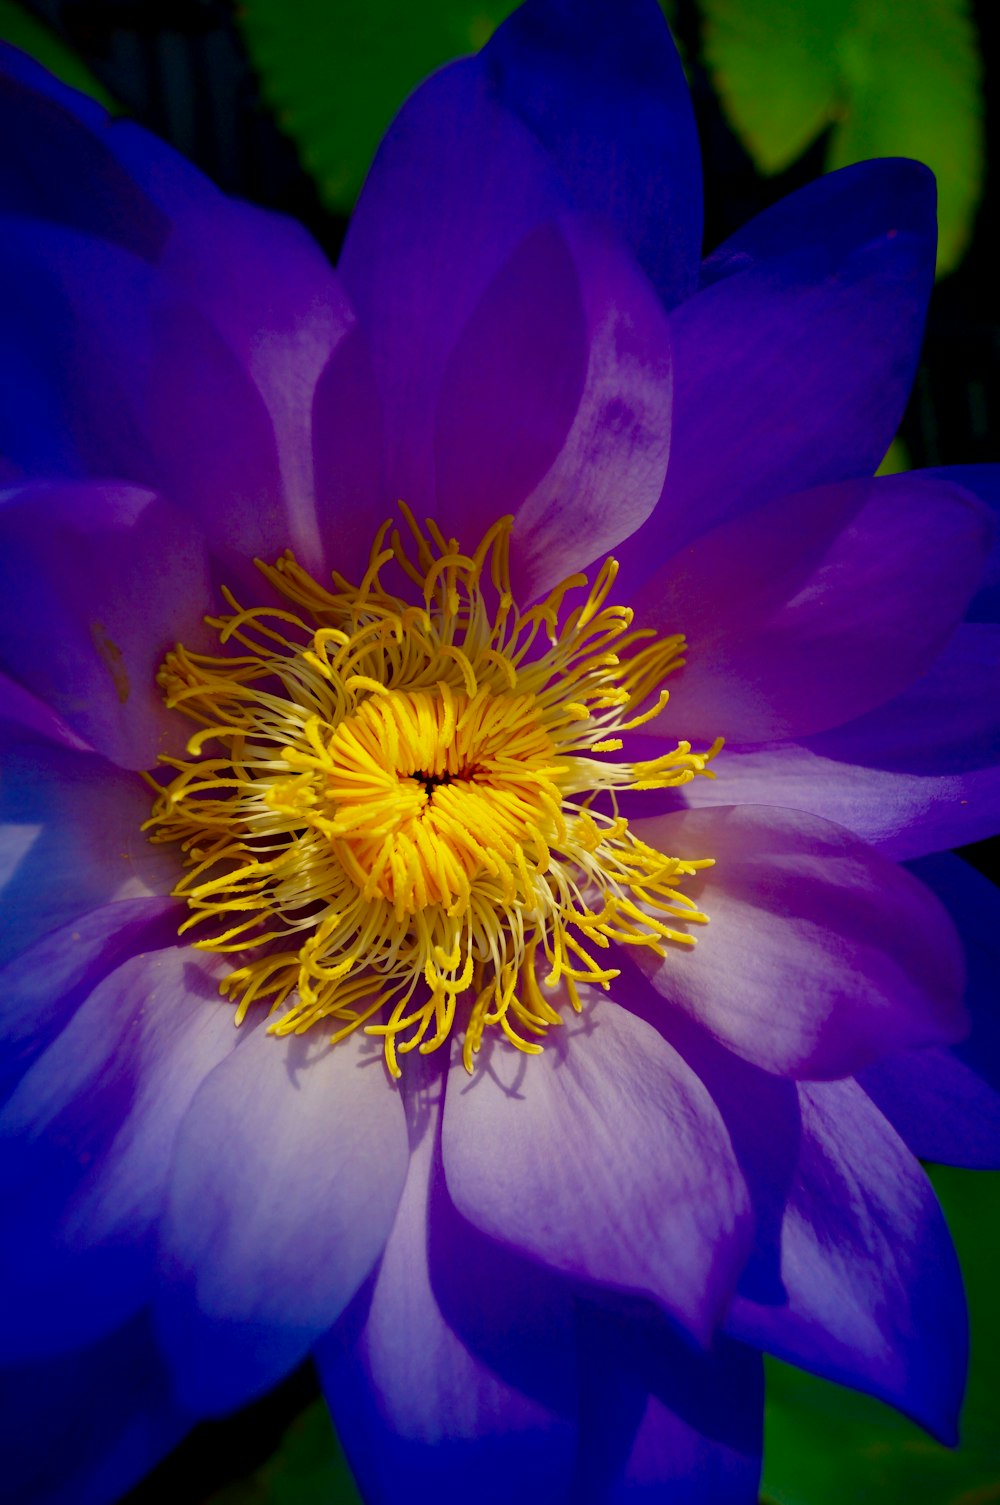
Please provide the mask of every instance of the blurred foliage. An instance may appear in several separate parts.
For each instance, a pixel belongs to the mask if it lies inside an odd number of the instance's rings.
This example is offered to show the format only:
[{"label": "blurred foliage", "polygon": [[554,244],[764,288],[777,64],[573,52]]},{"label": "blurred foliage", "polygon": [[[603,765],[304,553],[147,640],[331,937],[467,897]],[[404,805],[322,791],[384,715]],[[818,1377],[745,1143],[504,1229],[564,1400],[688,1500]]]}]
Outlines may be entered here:
[{"label": "blurred foliage", "polygon": [[232,1483],[211,1496],[205,1505],[361,1505],[361,1500],[346,1463],[337,1445],[327,1409],[323,1401],[317,1401],[301,1414],[285,1433],[278,1448],[269,1460],[249,1478]]},{"label": "blurred foliage", "polygon": [[243,0],[239,15],[248,50],[261,79],[262,90],[283,128],[296,142],[304,165],[314,178],[329,209],[349,212],[380,138],[402,101],[425,76],[448,60],[478,50],[515,6],[517,0],[424,0],[419,4],[404,4],[397,0]]},{"label": "blurred foliage", "polygon": [[967,0],[700,0],[704,21],[704,55],[723,107],[760,171],[770,175],[789,167],[822,131],[829,129],[825,162],[829,169],[871,157],[906,156],[925,162],[937,174],[939,195],[938,276],[952,270],[966,250],[984,179],[982,71],[976,35]]},{"label": "blurred foliage", "polygon": [[960,1446],[954,1451],[939,1445],[911,1423],[881,1403],[776,1362],[768,1364],[764,1492],[777,1505],[840,1505],[844,1501],[875,1505],[904,1500],[910,1505],[992,1505],[1000,1501],[1000,1287],[997,1258],[1000,1241],[1000,1173],[969,1172],[934,1166],[931,1174],[958,1248],[969,1298],[972,1338],[969,1385],[962,1417]]},{"label": "blurred foliage", "polygon": [[65,83],[89,95],[109,110],[117,110],[117,104],[74,52],[53,32],[20,5],[8,0],[0,0],[0,38],[16,46],[36,59]]}]

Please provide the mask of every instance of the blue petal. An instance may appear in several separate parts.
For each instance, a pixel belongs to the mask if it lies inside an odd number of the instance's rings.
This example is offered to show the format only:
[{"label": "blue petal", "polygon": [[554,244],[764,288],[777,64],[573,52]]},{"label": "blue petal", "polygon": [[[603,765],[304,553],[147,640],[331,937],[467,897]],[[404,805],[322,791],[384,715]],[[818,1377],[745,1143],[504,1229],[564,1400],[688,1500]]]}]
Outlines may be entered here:
[{"label": "blue petal", "polygon": [[997,523],[995,530],[992,550],[979,591],[972,601],[966,613],[966,620],[971,622],[1000,623],[1000,464],[981,464],[977,465],[943,467],[920,473],[962,486],[991,508]]},{"label": "blue petal", "polygon": [[[746,1193],[724,1123],[708,1091],[686,1062],[651,1026],[594,989],[583,989],[583,1017],[554,1034],[541,1056],[526,1061],[502,1042],[481,1060],[471,1081],[459,1058],[451,1068],[444,1114],[443,1159],[449,1192],[462,1214],[488,1235],[575,1279],[651,1297],[700,1341],[708,1342],[735,1286],[751,1242]],[[611,991],[628,1005],[631,979],[622,979]]]},{"label": "blue petal", "polygon": [[695,290],[701,244],[701,178],[698,144],[689,91],[675,47],[655,0],[559,0],[529,0],[499,29],[482,54],[481,63],[502,104],[530,129],[560,170],[576,208],[611,221],[630,246],[669,308]]},{"label": "blue petal", "polygon": [[1000,1169],[1000,1011],[997,1007],[997,985],[1000,974],[1000,894],[994,884],[958,857],[943,853],[911,863],[912,870],[937,893],[949,910],[965,945],[968,974],[965,1002],[973,1023],[968,1039],[956,1045],[894,1055],[860,1073],[858,1080],[913,1151],[920,1158],[977,1169]]},{"label": "blue petal", "polygon": [[9,1361],[57,1352],[94,1339],[138,1309],[149,1298],[155,1258],[154,1230],[164,1203],[171,1148],[178,1123],[201,1080],[237,1042],[230,1009],[217,995],[218,963],[211,966],[187,947],[171,947],[131,958],[104,979],[22,1079],[0,1115],[0,1184],[5,1205],[18,1205],[17,1235],[0,1245],[3,1286],[19,1296],[5,1304],[0,1321],[0,1342]]},{"label": "blue petal", "polygon": [[128,957],[172,943],[176,937],[179,904],[172,899],[140,899],[104,905],[47,934],[0,969],[0,1036],[4,1062],[0,1075],[0,1101],[4,1100],[38,1055],[47,1048],[98,984]]},{"label": "blue petal", "polygon": [[875,161],[833,172],[768,210],[735,235],[708,264],[717,277],[671,315],[675,392],[670,468],[659,508],[619,555],[625,579],[638,580],[708,527],[772,498],[836,481],[873,475],[896,430],[916,369],[934,266],[935,234],[933,177],[926,169],[907,161]]},{"label": "blue petal", "polygon": [[139,769],[154,766],[158,753],[182,754],[190,730],[180,717],[167,711],[155,679],[167,646],[181,638],[193,652],[208,645],[202,618],[211,590],[206,543],[188,516],[150,493],[129,486],[36,482],[0,495],[0,593],[10,607],[0,624],[0,663],[98,750],[121,766]]},{"label": "blue petal", "polygon": [[606,1502],[611,1505],[709,1505],[756,1505],[760,1475],[764,1404],[762,1359],[754,1350],[720,1336],[709,1353],[694,1353],[671,1328],[651,1314],[640,1320],[581,1303],[581,1442],[573,1500]]},{"label": "blue petal", "polygon": [[954,1444],[967,1367],[967,1319],[961,1276],[954,1248],[937,1200],[919,1164],[855,1082],[841,1081],[801,1085],[802,1137],[797,1172],[789,1191],[780,1237],[781,1265],[787,1300],[767,1302],[736,1297],[727,1326],[735,1337],[837,1382],[869,1392],[905,1412],[947,1444]]},{"label": "blue petal", "polygon": [[447,536],[453,530],[469,549],[503,514],[514,514],[511,560],[515,596],[525,603],[613,548],[649,515],[659,497],[669,453],[671,378],[667,322],[650,284],[617,242],[579,218],[565,217],[534,232],[518,247],[469,319],[446,366],[435,418],[435,517]]},{"label": "blue petal", "polygon": [[[509,256],[534,230],[569,212],[609,217],[600,233],[621,232],[648,269],[668,285],[673,301],[691,286],[701,222],[696,149],[682,73],[655,0],[631,0],[623,6],[532,4],[513,17],[482,56],[451,65],[431,77],[402,108],[378,151],[351,222],[338,269],[372,347],[386,417],[387,497],[404,496],[417,511],[433,508],[433,415],[446,363],[468,319]],[[558,64],[549,54],[558,45]]]},{"label": "blue petal", "polygon": [[177,1443],[192,1423],[170,1398],[164,1367],[155,1349],[148,1313],[141,1313],[96,1343],[51,1359],[0,1371],[0,1455],[3,1459],[4,1505],[109,1505],[141,1478]]},{"label": "blue petal", "polygon": [[733,803],[769,805],[810,811],[847,828],[895,860],[903,860],[994,835],[1000,824],[1000,774],[995,753],[1000,741],[1000,626],[990,623],[963,623],[927,672],[900,695],[858,719],[811,738],[756,747],[728,747],[716,765],[717,780],[699,780],[685,787],[684,798],[695,807]]},{"label": "blue petal", "polygon": [[13,727],[0,733],[0,749],[5,777],[0,782],[0,916],[0,964],[19,954],[54,929],[115,900],[163,897],[175,886],[177,869],[175,854],[151,845],[140,828],[151,810],[149,793],[137,776],[125,773],[97,757],[26,736]]},{"label": "blue petal", "polygon": [[350,1311],[316,1350],[321,1379],[350,1462],[367,1505],[396,1505],[401,1500],[458,1500],[467,1493],[481,1505],[508,1505],[511,1499],[542,1505],[566,1497],[576,1442],[576,1353],[571,1292],[564,1282],[484,1238],[458,1216],[447,1197],[437,1147],[440,1083],[411,1055],[406,1080],[411,1142],[410,1170],[381,1266]]},{"label": "blue petal", "polygon": [[193,1410],[218,1413],[243,1403],[283,1378],[342,1312],[377,1260],[389,1231],[406,1172],[407,1146],[403,1106],[374,1043],[360,1032],[332,1048],[324,1040],[276,1039],[263,1026],[243,1032],[239,1046],[201,1086],[182,1123],[172,1161],[168,1209],[161,1230],[161,1273],[157,1313],[163,1346],[176,1372],[179,1392]]},{"label": "blue petal", "polygon": [[166,216],[117,160],[108,138],[114,128],[103,109],[56,81],[46,71],[10,47],[0,43],[0,136],[4,143],[3,166],[0,176],[0,211],[46,219],[106,238],[146,259],[154,260],[164,247],[170,230]]}]

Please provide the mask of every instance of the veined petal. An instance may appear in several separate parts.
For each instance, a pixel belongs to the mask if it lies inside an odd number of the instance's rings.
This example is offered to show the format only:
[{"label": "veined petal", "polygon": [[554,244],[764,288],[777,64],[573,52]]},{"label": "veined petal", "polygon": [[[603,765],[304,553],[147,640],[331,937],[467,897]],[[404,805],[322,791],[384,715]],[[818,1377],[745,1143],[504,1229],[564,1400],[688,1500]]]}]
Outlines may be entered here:
[{"label": "veined petal", "polygon": [[938,1047],[891,1056],[858,1073],[861,1085],[911,1149],[920,1158],[979,1169],[1000,1169],[1000,1018],[996,1005],[997,978],[1000,974],[1000,896],[995,885],[956,855],[940,854],[912,864],[911,870],[945,902],[965,944],[968,978],[965,1001],[973,1024],[968,1039],[950,1048]]},{"label": "veined petal", "polygon": [[482,1505],[502,1505],[514,1496],[534,1505],[565,1497],[572,1470],[576,1437],[575,1333],[571,1295],[566,1285],[532,1263],[503,1250],[468,1225],[450,1204],[440,1166],[438,1140],[440,1081],[436,1072],[411,1056],[405,1085],[411,1141],[410,1170],[384,1255],[373,1281],[316,1351],[323,1386],[356,1478],[370,1505],[393,1505],[407,1492],[417,1499],[451,1498],[471,1486]]},{"label": "veined petal", "polygon": [[759,1354],[720,1335],[709,1353],[695,1352],[660,1318],[628,1318],[581,1301],[578,1306],[581,1338],[581,1438],[575,1499],[607,1501],[609,1505],[653,1505],[667,1498],[674,1505],[757,1505],[763,1422],[763,1368]]},{"label": "veined petal", "polygon": [[165,708],[155,681],[165,651],[181,637],[195,648],[205,639],[200,619],[212,596],[204,540],[190,521],[162,499],[132,487],[37,483],[0,496],[0,588],[11,607],[0,625],[0,656],[5,668],[110,760],[135,769],[151,767],[160,752],[180,752],[184,745],[183,730]]},{"label": "veined petal", "polygon": [[656,506],[668,460],[671,428],[672,370],[668,326],[649,284],[610,237],[596,235],[575,221],[563,225],[576,262],[586,323],[587,365],[579,406],[556,461],[516,510],[511,555],[514,583],[522,601],[536,598],[573,572],[591,564],[636,530]]},{"label": "veined petal", "polygon": [[1,1175],[4,1197],[19,1203],[18,1236],[0,1249],[5,1287],[20,1294],[3,1312],[2,1345],[7,1362],[57,1352],[92,1340],[144,1305],[150,1295],[155,1257],[154,1225],[162,1212],[172,1143],[178,1124],[200,1081],[236,1043],[230,1010],[217,997],[218,963],[176,946],[133,957],[100,981],[60,1034],[23,1077],[0,1115]]},{"label": "veined petal", "polygon": [[698,538],[629,595],[639,623],[669,632],[683,630],[689,643],[685,668],[671,697],[687,734],[711,737],[721,731],[737,745],[808,735],[855,718],[892,698],[929,669],[958,623],[981,578],[994,533],[993,517],[967,491],[946,482],[905,475],[844,483],[769,502]]},{"label": "veined petal", "polygon": [[[550,1039],[541,1055],[526,1059],[502,1048],[495,1049],[470,1080],[460,1061],[451,1068],[444,1116],[443,1163],[450,1193],[462,1214],[490,1236],[576,1278],[651,1297],[702,1341],[707,1341],[749,1251],[747,1195],[721,1118],[704,1085],[671,1046],[643,1020],[587,991],[584,1017]],[[618,984],[627,1003],[627,986]]]},{"label": "veined petal", "polygon": [[753,1063],[786,1076],[823,1078],[847,1075],[889,1051],[962,1038],[969,1026],[961,1003],[964,981],[960,943],[945,909],[924,886],[843,829],[804,813],[766,808],[730,807],[678,813],[632,823],[637,835],[656,849],[688,860],[712,856],[717,864],[685,882],[685,891],[711,919],[690,951],[673,946],[662,961],[640,947],[629,952],[667,1002],[685,1009],[721,1043]]},{"label": "veined petal", "polygon": [[555,460],[569,432],[582,395],[589,354],[588,323],[583,303],[582,272],[559,224],[552,222],[537,227],[517,246],[485,292],[459,336],[444,371],[435,422],[435,458],[437,519],[446,535],[454,533],[469,549],[499,517],[517,510]]},{"label": "veined petal", "polygon": [[618,244],[605,233],[578,220],[565,218],[535,230],[515,251],[469,319],[446,366],[436,415],[435,452],[437,519],[445,532],[474,540],[506,512],[516,516],[511,556],[518,600],[529,601],[608,550],[637,527],[659,497],[669,449],[671,388],[668,326],[650,284]]},{"label": "veined petal", "polygon": [[301,1038],[277,1039],[260,1024],[199,1089],[180,1129],[173,1158],[167,1213],[161,1232],[161,1278],[157,1311],[161,1341],[175,1371],[178,1390],[193,1411],[219,1412],[240,1404],[269,1387],[305,1356],[314,1340],[336,1320],[378,1258],[390,1228],[406,1172],[407,1148],[403,1107],[377,1052],[363,1034],[317,1050]]},{"label": "veined petal", "polygon": [[790,1193],[781,1234],[781,1263],[788,1294],[787,1303],[766,1306],[737,1296],[727,1326],[736,1337],[838,1382],[872,1393],[901,1409],[949,1445],[957,1440],[957,1417],[964,1387],[967,1357],[967,1318],[958,1262],[941,1210],[921,1167],[855,1082],[801,1085],[803,1136],[797,1176]]}]

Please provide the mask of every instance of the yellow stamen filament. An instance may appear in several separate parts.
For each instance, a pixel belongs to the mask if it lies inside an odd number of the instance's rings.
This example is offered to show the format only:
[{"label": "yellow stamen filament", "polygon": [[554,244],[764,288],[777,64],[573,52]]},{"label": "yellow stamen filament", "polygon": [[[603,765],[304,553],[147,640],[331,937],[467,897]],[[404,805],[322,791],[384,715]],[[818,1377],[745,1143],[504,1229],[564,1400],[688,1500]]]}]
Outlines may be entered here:
[{"label": "yellow stamen filament", "polygon": [[[187,901],[193,945],[238,960],[220,986],[237,1004],[237,1023],[258,999],[270,1000],[275,1034],[301,1033],[323,1019],[335,1024],[334,1041],[359,1028],[381,1038],[389,1071],[400,1075],[399,1055],[440,1048],[457,1025],[464,1029],[463,1059],[469,1071],[487,1028],[496,1028],[521,1051],[536,1053],[564,998],[579,1010],[578,984],[607,988],[619,972],[596,958],[614,943],[665,952],[666,943],[694,944],[684,924],[707,919],[677,885],[712,862],[668,857],[640,841],[617,810],[617,790],[676,787],[710,771],[722,740],[698,754],[685,741],[658,758],[633,763],[608,761],[626,733],[660,715],[669,699],[662,680],[683,664],[684,640],[632,629],[629,609],[608,603],[618,565],[607,559],[591,587],[583,575],[571,576],[525,612],[514,604],[508,565],[511,519],[496,523],[471,556],[401,506],[408,537],[384,524],[359,587],[336,574],[329,592],[286,555],[259,569],[289,607],[243,607],[227,592],[231,615],[209,620],[228,650],[223,657],[172,650],[157,676],[167,704],[200,725],[183,759],[163,758],[174,777],[157,791],[148,829],[154,842],[179,842],[187,869],[174,892]],[[604,792],[611,809],[594,806]]]}]

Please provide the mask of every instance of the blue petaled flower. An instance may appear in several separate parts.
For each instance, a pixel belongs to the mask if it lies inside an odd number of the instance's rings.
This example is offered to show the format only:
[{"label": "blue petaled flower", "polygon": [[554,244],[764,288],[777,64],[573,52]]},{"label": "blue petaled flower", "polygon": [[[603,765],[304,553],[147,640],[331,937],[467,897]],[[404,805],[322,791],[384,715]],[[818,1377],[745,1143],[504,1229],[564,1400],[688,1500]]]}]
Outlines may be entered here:
[{"label": "blue petaled flower", "polygon": [[[945,850],[999,826],[996,467],[872,478],[904,409],[935,263],[934,182],[916,163],[883,160],[835,172],[764,213],[702,262],[696,138],[682,73],[655,0],[528,0],[479,55],[442,70],[403,107],[372,166],[336,273],[297,226],[226,198],[159,143],[4,52],[0,560],[2,1197],[4,1479],[9,1501],[99,1505],[121,1493],[196,1421],[256,1397],[312,1352],[365,1500],[753,1503],[758,1495],[762,1350],[881,1397],[953,1441],[967,1358],[962,1286],[947,1229],[916,1157],[1000,1165],[1000,1056],[981,1013],[1000,914],[993,888]],[[960,930],[975,948],[966,983]]]}]

